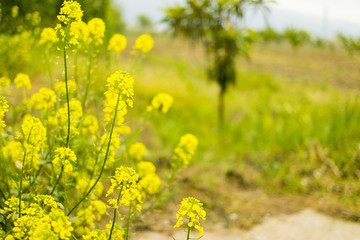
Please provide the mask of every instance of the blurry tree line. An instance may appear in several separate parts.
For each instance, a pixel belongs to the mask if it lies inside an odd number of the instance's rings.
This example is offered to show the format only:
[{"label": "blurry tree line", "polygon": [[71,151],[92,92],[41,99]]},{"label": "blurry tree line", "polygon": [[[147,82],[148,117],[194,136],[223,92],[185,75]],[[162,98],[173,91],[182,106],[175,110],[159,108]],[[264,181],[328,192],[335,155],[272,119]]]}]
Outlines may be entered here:
[{"label": "blurry tree line", "polygon": [[[29,14],[31,13],[38,12],[41,20],[40,26],[45,27],[53,27],[57,21],[57,15],[64,0],[0,0],[0,33],[14,33],[16,30],[16,26],[26,23],[29,19]],[[112,0],[77,0],[81,5],[84,12],[83,21],[86,22],[95,17],[101,18],[105,21],[107,28],[108,35],[115,31],[120,32],[124,30],[125,24],[119,7],[114,7]]]}]

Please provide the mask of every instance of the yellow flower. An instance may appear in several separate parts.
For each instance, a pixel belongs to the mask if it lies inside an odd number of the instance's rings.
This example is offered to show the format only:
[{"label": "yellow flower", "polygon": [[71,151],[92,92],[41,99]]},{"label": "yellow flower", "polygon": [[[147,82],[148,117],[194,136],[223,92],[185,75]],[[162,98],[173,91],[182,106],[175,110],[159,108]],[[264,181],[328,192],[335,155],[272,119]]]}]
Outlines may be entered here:
[{"label": "yellow flower", "polygon": [[166,113],[168,112],[173,103],[173,99],[172,96],[166,93],[161,93],[157,95],[152,99],[151,106],[150,104],[147,108],[148,113],[154,109],[156,109],[160,111],[165,114]]},{"label": "yellow flower", "polygon": [[138,187],[144,199],[147,195],[152,195],[158,192],[159,189],[161,184],[161,180],[156,174],[156,168],[154,164],[150,162],[146,161],[142,161],[137,164],[137,168],[139,176]]},{"label": "yellow flower", "polygon": [[79,46],[78,47],[80,48],[87,45],[89,41],[89,29],[88,25],[84,22],[82,21],[78,21],[77,24],[79,30],[78,35]]},{"label": "yellow flower", "polygon": [[[140,191],[139,191],[137,183],[139,177],[135,170],[131,168],[122,166],[117,168],[115,174],[111,180],[112,184],[106,195],[107,196],[113,193],[114,189],[120,189],[121,198],[119,204],[126,206],[130,206],[130,204],[134,204],[137,210],[141,212],[141,204],[142,204]],[[116,208],[118,207],[117,202],[113,197],[112,199],[108,200],[109,204]]]},{"label": "yellow flower", "polygon": [[104,113],[105,123],[108,124],[112,120],[115,113],[116,106],[118,103],[118,119],[125,115],[127,111],[125,106],[133,107],[134,85],[134,80],[128,72],[122,71],[117,71],[108,77],[107,82],[107,86],[108,90],[105,93],[104,109]]},{"label": "yellow flower", "polygon": [[15,78],[14,81],[16,88],[27,88],[29,91],[31,88],[31,81],[28,75],[23,73],[18,73]]},{"label": "yellow flower", "polygon": [[109,44],[107,49],[110,51],[110,50],[114,50],[115,52],[119,54],[120,53],[125,49],[127,45],[127,41],[126,37],[120,34],[114,34],[111,39],[110,38]]},{"label": "yellow flower", "polygon": [[23,147],[20,142],[14,141],[9,141],[6,146],[2,147],[2,149],[3,157],[6,159],[12,159],[13,161],[18,160],[18,161],[22,159],[23,155]]},{"label": "yellow flower", "polygon": [[173,158],[176,164],[190,165],[189,164],[191,159],[195,153],[198,144],[198,140],[194,135],[190,134],[186,134],[180,138],[180,141],[174,151],[174,155]]},{"label": "yellow flower", "polygon": [[90,45],[92,43],[96,46],[100,45],[103,43],[103,39],[105,31],[105,24],[103,20],[99,18],[92,18],[88,23],[88,27],[90,35],[89,41]]},{"label": "yellow flower", "polygon": [[148,174],[142,177],[141,178],[138,183],[139,190],[143,193],[144,193],[143,198],[145,194],[152,195],[158,192],[159,189],[161,184],[161,179],[154,173],[150,173],[152,174]]},{"label": "yellow flower", "polygon": [[69,0],[71,1],[67,1],[65,0],[63,3],[58,16],[57,17],[59,21],[65,23],[63,24],[67,24],[69,22],[77,21],[81,21],[82,15],[83,17],[83,12],[79,3],[75,1]]},{"label": "yellow flower", "polygon": [[201,228],[199,220],[201,219],[205,220],[206,216],[206,212],[203,209],[203,204],[198,200],[192,197],[188,197],[183,199],[180,205],[180,208],[177,213],[176,218],[177,218],[177,222],[174,227],[175,228],[182,226],[184,224],[183,220],[187,217],[188,221],[186,228],[189,227],[194,227],[199,232],[202,237],[204,233],[202,226]]},{"label": "yellow flower", "polygon": [[11,11],[12,13],[12,17],[15,18],[18,16],[19,8],[18,6],[14,5],[11,10],[13,11]]},{"label": "yellow flower", "polygon": [[30,100],[30,105],[35,108],[33,109],[39,110],[46,111],[51,108],[56,104],[56,96],[53,90],[46,88],[41,88],[38,93],[36,93],[32,96]]},{"label": "yellow flower", "polygon": [[130,157],[134,159],[135,161],[139,161],[143,159],[146,151],[146,147],[143,143],[139,142],[133,143],[130,147],[128,152]]},{"label": "yellow flower", "polygon": [[55,30],[52,28],[44,28],[41,33],[40,38],[39,44],[41,45],[43,44],[47,44],[47,47],[51,47],[52,45],[58,41],[57,35]]},{"label": "yellow flower", "polygon": [[156,168],[154,164],[148,161],[141,161],[141,162],[137,164],[137,166],[139,177],[143,177],[150,174],[154,174],[156,172]]},{"label": "yellow flower", "polygon": [[[66,94],[66,86],[65,81],[58,81],[55,85],[55,91],[61,96],[67,95]],[[77,88],[76,82],[72,80],[68,80],[68,90],[70,94],[75,92]]]},{"label": "yellow flower", "polygon": [[146,53],[150,51],[153,47],[154,41],[151,35],[147,34],[143,34],[137,38],[134,46],[133,47],[133,48],[135,51],[138,50],[144,53]]},{"label": "yellow flower", "polygon": [[25,143],[42,148],[46,140],[46,130],[42,123],[40,119],[37,118],[30,115],[25,115],[21,128],[23,133],[19,136],[23,141]]},{"label": "yellow flower", "polygon": [[0,91],[3,89],[5,89],[9,87],[11,83],[10,79],[6,76],[4,76],[0,78]]},{"label": "yellow flower", "polygon": [[5,113],[6,112],[8,111],[9,106],[5,98],[5,97],[0,95],[0,129],[6,127],[6,125],[3,119],[4,119]]},{"label": "yellow flower", "polygon": [[94,134],[98,129],[98,122],[97,118],[93,115],[90,114],[85,116],[82,122],[82,134],[84,134],[84,135],[88,133]]},{"label": "yellow flower", "polygon": [[64,167],[64,171],[66,172],[70,172],[73,170],[72,163],[75,163],[77,160],[75,153],[69,148],[61,147],[60,148],[56,148],[55,153],[55,158],[53,159],[53,163],[59,170],[63,164]]}]

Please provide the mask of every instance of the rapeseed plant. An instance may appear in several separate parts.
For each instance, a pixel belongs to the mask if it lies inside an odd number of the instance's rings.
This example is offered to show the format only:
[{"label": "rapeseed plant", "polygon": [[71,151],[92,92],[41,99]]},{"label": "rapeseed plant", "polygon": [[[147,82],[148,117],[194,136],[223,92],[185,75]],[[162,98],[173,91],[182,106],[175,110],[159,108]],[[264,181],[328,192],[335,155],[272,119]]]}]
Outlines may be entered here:
[{"label": "rapeseed plant", "polygon": [[[200,224],[200,219],[201,219],[205,220],[206,216],[206,212],[203,209],[203,205],[200,201],[195,198],[191,197],[188,197],[183,199],[180,205],[180,208],[176,214],[177,222],[174,227],[175,228],[180,227],[184,225],[184,231],[187,232],[186,237],[187,235],[186,239],[189,240],[190,236],[191,228],[195,228],[199,233],[200,234],[200,238],[203,236],[204,232],[203,228]],[[188,220],[186,224],[184,224],[184,219]]]},{"label": "rapeseed plant", "polygon": [[[107,77],[105,94],[98,99],[94,99],[91,88],[93,67],[98,62],[104,44],[105,24],[101,18],[93,18],[87,23],[82,21],[83,12],[79,3],[71,0],[65,0],[57,17],[59,21],[55,28],[45,28],[41,30],[30,32],[21,31],[44,49],[50,80],[50,88],[43,87],[31,95],[32,83],[28,74],[17,73],[12,84],[7,72],[0,79],[0,115],[0,149],[1,167],[7,165],[0,177],[1,190],[0,213],[0,238],[8,240],[13,239],[43,240],[48,239],[131,239],[130,224],[139,217],[145,204],[149,210],[167,188],[156,172],[156,166],[146,159],[147,148],[143,143],[134,141],[128,148],[122,147],[125,136],[131,134],[132,130],[126,123],[125,118],[128,112],[134,105],[134,79],[129,72],[121,70],[115,71]],[[179,147],[183,152],[175,151],[176,161],[181,158],[182,165],[188,165],[195,152],[197,142],[196,138],[187,137]],[[167,113],[173,104],[173,98],[168,94],[162,93],[155,96],[147,110]],[[133,48],[135,53],[134,64],[139,64],[136,60],[138,56],[143,56],[153,48],[154,41],[150,35],[144,34],[137,39]],[[54,53],[51,49],[55,47],[62,52],[64,65],[63,78],[58,80],[52,72]],[[127,38],[116,33],[110,40],[107,50],[119,54],[127,47]],[[79,74],[77,67],[79,53],[88,57],[87,72],[85,77]],[[6,99],[9,90],[23,92],[22,103],[17,106]],[[25,16],[30,25],[36,26],[42,20],[38,13],[34,12]],[[102,180],[104,173],[111,173],[117,167],[105,196],[106,180]],[[90,104],[102,98],[102,113],[96,112]],[[128,211],[127,217],[118,217],[118,211],[123,208]],[[111,221],[105,226],[109,213],[113,214]],[[172,169],[174,176],[180,166]],[[69,64],[74,56],[74,68]],[[165,180],[165,184],[172,182],[174,178]],[[108,202],[103,201],[104,197],[109,197]],[[26,40],[25,36],[21,41],[13,41],[17,43]],[[126,163],[121,157],[129,159]],[[18,9],[14,8],[14,16]]]}]

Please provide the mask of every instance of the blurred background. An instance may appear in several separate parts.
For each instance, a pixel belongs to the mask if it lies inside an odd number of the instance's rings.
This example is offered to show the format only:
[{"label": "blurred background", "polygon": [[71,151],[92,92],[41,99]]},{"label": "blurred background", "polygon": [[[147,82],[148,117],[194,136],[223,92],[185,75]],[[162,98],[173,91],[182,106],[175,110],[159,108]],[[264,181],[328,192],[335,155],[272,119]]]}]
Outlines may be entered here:
[{"label": "blurred background", "polygon": [[[173,147],[177,144],[179,137],[188,132],[199,137],[199,150],[191,167],[180,176],[180,185],[173,190],[179,194],[168,195],[169,199],[191,195],[201,199],[213,215],[209,218],[230,227],[249,228],[260,222],[267,216],[280,213],[292,213],[310,207],[341,218],[360,221],[360,173],[360,66],[360,19],[359,14],[360,2],[355,0],[292,0],[264,1],[266,8],[250,7],[236,13],[234,18],[214,21],[214,25],[204,26],[191,26],[196,11],[186,14],[169,10],[192,2],[198,4],[203,1],[139,0],[95,0],[91,1],[79,0],[84,11],[83,22],[95,17],[103,18],[106,24],[105,50],[109,39],[115,32],[128,36],[128,48],[121,56],[115,58],[114,67],[130,69],[131,47],[140,33],[151,33],[155,41],[154,49],[142,60],[142,65],[134,74],[136,78],[136,93],[135,108],[130,113],[130,125],[135,127],[139,124],[133,119],[140,119],[153,96],[160,92],[166,92],[174,96],[174,105],[166,117],[156,115],[154,120],[146,123],[142,135],[135,136],[149,148],[147,157],[165,169],[169,164]],[[0,75],[7,75],[12,79],[18,71],[27,72],[34,82],[34,92],[42,85],[47,84],[47,74],[43,66],[42,52],[35,40],[29,41],[30,37],[21,33],[25,28],[39,36],[42,27],[54,27],[62,1],[16,0],[0,0],[1,5],[0,44]],[[94,97],[102,96],[106,72],[97,67],[94,71],[97,88],[90,94]],[[105,65],[103,55],[97,66]],[[54,59],[58,59],[59,52],[53,51]],[[212,29],[212,33],[208,32],[202,29]]]}]

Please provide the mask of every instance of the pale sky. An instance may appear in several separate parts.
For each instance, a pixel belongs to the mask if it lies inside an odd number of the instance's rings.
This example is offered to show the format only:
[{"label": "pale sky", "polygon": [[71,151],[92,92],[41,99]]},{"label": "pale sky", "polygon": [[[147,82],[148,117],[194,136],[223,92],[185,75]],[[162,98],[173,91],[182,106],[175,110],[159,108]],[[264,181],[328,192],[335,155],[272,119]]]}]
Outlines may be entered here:
[{"label": "pale sky", "polygon": [[[277,0],[275,4],[270,4],[271,12],[267,18],[271,26],[280,31],[289,26],[307,30],[313,34],[324,37],[333,37],[340,32],[349,35],[360,37],[360,0]],[[161,9],[171,6],[178,2],[181,2],[185,0],[114,0],[123,7],[124,15],[129,25],[134,25],[136,21],[136,17],[140,14],[144,14],[152,18],[154,22],[159,22],[163,16]],[[265,27],[264,17],[250,13],[245,22],[247,26],[257,29]]]}]

